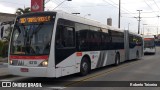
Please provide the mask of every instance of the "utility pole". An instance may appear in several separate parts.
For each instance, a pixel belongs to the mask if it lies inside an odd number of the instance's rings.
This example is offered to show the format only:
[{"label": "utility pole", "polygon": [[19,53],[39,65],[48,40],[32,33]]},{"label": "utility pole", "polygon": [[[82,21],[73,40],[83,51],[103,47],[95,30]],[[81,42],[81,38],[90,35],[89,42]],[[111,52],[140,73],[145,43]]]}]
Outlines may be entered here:
[{"label": "utility pole", "polygon": [[157,18],[158,16],[158,20],[157,29],[157,36],[159,32],[158,31],[159,22],[159,18],[160,16],[158,14]]},{"label": "utility pole", "polygon": [[158,26],[157,28],[157,36],[158,34]]},{"label": "utility pole", "polygon": [[45,4],[49,2],[50,0],[45,3],[45,0],[43,0],[43,11],[45,11]]},{"label": "utility pole", "polygon": [[129,32],[129,27],[130,23],[128,23],[128,30]]},{"label": "utility pole", "polygon": [[139,12],[138,23],[138,35],[140,32],[140,26],[141,16],[140,18],[141,12],[143,10],[136,10]]},{"label": "utility pole", "polygon": [[55,10],[57,8],[66,1],[73,1],[71,0],[65,0],[63,1],[59,4],[52,10]]},{"label": "utility pole", "polygon": [[120,22],[121,10],[121,0],[119,0],[119,13],[118,20],[119,18],[118,23],[118,28],[120,28]]}]

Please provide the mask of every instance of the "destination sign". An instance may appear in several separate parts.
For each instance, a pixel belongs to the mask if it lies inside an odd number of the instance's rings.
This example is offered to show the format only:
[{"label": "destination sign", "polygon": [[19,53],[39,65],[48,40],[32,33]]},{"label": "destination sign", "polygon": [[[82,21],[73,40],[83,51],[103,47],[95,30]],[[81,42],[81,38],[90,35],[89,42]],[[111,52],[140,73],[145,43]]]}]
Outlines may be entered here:
[{"label": "destination sign", "polygon": [[144,38],[145,41],[154,40],[154,38]]},{"label": "destination sign", "polygon": [[19,23],[35,23],[46,22],[51,21],[51,16],[38,16],[36,17],[29,17],[21,18],[19,19]]}]

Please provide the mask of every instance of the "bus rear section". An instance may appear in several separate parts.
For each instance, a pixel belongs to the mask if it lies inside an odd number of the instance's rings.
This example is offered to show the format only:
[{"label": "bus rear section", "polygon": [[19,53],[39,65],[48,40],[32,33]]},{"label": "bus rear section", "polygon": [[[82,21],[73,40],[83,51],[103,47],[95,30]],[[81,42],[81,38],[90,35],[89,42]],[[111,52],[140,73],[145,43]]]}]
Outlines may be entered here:
[{"label": "bus rear section", "polygon": [[8,69],[9,67],[9,72],[14,75],[24,76],[33,77],[55,77],[55,69],[54,62],[51,56],[50,55],[52,35],[56,14],[57,13],[52,13],[49,12],[45,13],[34,13],[18,16],[15,22],[14,29],[13,29],[10,43],[9,52],[9,64]]},{"label": "bus rear section", "polygon": [[155,54],[156,53],[155,40],[154,36],[148,35],[146,36],[144,36],[144,53],[147,54],[147,53],[150,54]]}]

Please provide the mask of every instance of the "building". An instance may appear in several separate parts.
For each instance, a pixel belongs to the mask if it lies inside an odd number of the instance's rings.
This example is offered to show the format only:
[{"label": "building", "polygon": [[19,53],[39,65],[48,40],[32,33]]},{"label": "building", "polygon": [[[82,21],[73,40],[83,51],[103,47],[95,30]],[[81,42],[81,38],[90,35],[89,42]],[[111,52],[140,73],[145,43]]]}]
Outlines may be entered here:
[{"label": "building", "polygon": [[[4,13],[0,13],[0,34],[1,32],[0,36],[0,40],[2,40],[2,36],[6,36],[9,34],[5,31],[11,26],[8,24],[7,23],[13,21],[15,19],[16,15],[14,14]],[[3,31],[2,29],[3,27]],[[3,34],[2,35],[2,33],[3,33]],[[6,23],[5,23],[5,22],[6,22]]]},{"label": "building", "polygon": [[0,13],[0,22],[2,22],[11,21],[15,19],[16,15],[14,14],[2,13]]}]

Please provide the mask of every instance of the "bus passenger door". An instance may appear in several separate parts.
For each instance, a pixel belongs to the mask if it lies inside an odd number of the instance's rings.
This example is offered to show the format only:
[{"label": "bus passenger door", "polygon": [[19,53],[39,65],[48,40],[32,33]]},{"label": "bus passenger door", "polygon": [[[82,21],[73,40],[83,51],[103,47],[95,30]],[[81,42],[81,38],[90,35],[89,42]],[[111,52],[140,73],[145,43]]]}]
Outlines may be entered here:
[{"label": "bus passenger door", "polygon": [[76,49],[75,46],[75,31],[74,27],[71,27],[62,25],[58,25],[57,28],[56,36],[55,41],[55,66],[58,67],[70,67],[75,65],[75,58],[74,60],[75,55],[75,53],[74,55]]}]

